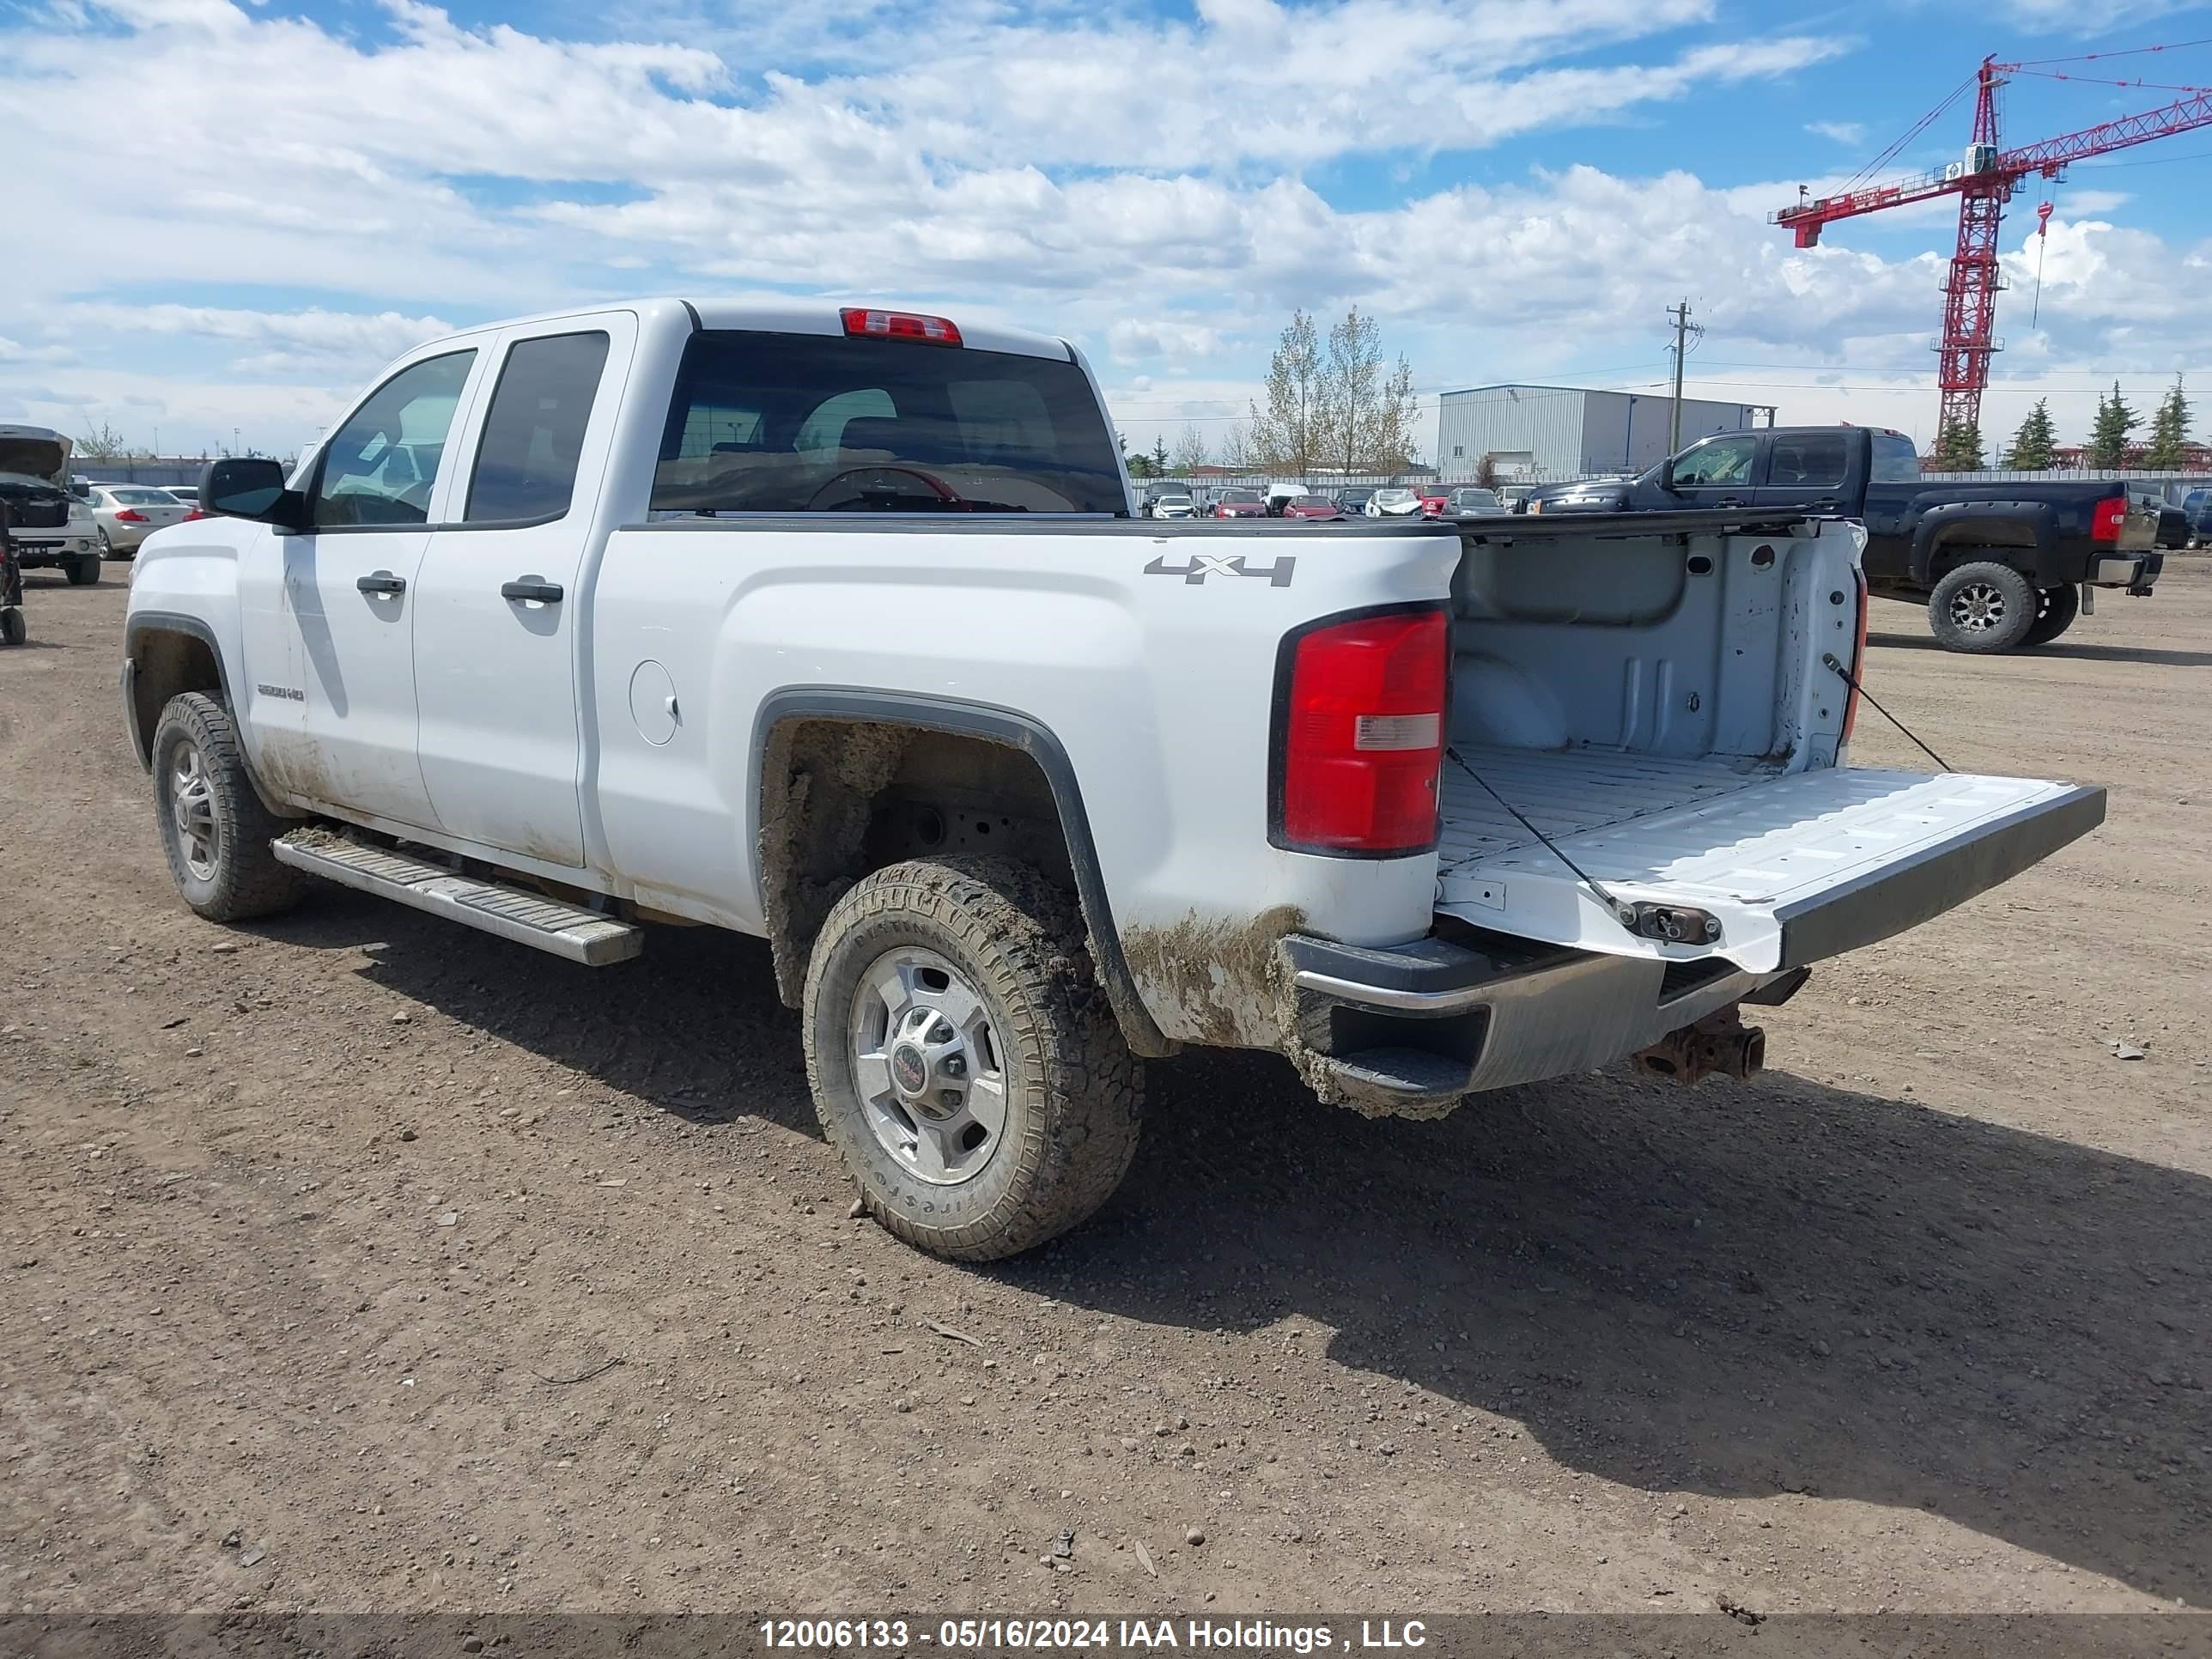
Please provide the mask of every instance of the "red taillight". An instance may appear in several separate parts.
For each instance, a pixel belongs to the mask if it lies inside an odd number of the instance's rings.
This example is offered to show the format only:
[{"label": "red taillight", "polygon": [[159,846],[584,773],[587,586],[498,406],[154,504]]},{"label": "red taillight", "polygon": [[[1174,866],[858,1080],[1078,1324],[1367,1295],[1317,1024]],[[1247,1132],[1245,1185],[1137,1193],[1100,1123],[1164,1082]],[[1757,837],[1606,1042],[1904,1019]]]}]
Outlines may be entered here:
[{"label": "red taillight", "polygon": [[1437,778],[1443,747],[1449,653],[1447,619],[1441,608],[1367,615],[1316,628],[1288,641],[1276,739],[1279,748],[1272,842],[1292,851],[1382,856],[1422,853],[1435,845],[1437,821]]},{"label": "red taillight", "polygon": [[2098,502],[2094,513],[2091,533],[2092,539],[2100,542],[2116,542],[2120,539],[2126,516],[2127,504],[2124,496],[2106,499]]},{"label": "red taillight", "polygon": [[189,508],[181,522],[191,522],[212,516],[198,507],[195,506]]},{"label": "red taillight", "polygon": [[134,508],[126,507],[117,511],[113,517],[118,521],[136,524],[148,522],[144,515]]},{"label": "red taillight", "polygon": [[840,312],[847,335],[883,338],[958,347],[963,344],[958,328],[948,319],[923,314],[849,307]]},{"label": "red taillight", "polygon": [[1860,687],[1865,671],[1869,600],[1869,584],[1863,570],[1855,570],[1857,610],[1855,647],[1850,665],[1854,682],[1849,686],[1840,742],[1847,745],[1852,736],[1861,699]]}]

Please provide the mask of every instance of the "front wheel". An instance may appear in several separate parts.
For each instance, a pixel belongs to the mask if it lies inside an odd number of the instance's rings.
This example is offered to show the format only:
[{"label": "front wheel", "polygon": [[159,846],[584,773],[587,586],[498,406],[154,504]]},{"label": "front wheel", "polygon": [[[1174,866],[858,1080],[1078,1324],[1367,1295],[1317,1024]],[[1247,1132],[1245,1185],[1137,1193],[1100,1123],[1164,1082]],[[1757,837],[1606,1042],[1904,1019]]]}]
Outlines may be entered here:
[{"label": "front wheel", "polygon": [[155,732],[151,755],[160,833],[176,885],[188,906],[208,920],[226,923],[270,915],[292,906],[302,890],[305,878],[276,859],[269,844],[286,826],[264,806],[248,775],[238,735],[227,708],[212,696],[197,692],[179,695],[167,704]]},{"label": "front wheel", "polygon": [[1011,1255],[1041,1243],[1089,1218],[1116,1188],[1134,1155],[1141,1111],[1142,1066],[1127,1048],[1093,972],[1079,908],[1035,870],[1006,860],[951,858],[896,864],[862,878],[834,907],[814,945],[802,1011],[809,1079],[821,1125],[882,1225],[909,1243],[947,1259],[980,1263]]},{"label": "front wheel", "polygon": [[2012,650],[2024,642],[2037,617],[2040,596],[2025,575],[2008,566],[1994,562],[1977,562],[1959,567],[1945,574],[1937,583],[1928,604],[1932,629],[1938,642],[1947,649],[1972,653],[1995,653]]},{"label": "front wheel", "polygon": [[2038,612],[2022,643],[2024,647],[2036,647],[2057,639],[2071,627],[2080,614],[2081,599],[2079,587],[2068,584],[2039,591]]}]

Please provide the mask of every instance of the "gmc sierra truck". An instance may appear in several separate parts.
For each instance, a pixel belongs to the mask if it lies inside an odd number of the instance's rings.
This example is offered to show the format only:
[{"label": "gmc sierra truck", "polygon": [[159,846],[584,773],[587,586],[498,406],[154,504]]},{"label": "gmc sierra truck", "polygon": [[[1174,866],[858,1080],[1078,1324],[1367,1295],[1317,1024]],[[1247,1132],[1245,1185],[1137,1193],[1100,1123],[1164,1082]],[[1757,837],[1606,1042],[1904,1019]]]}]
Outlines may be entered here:
[{"label": "gmc sierra truck", "polygon": [[2123,481],[1958,483],[1923,480],[1911,440],[1892,430],[1851,427],[1791,427],[1719,434],[1701,441],[1638,477],[1551,485],[1530,493],[1527,513],[1667,511],[1705,506],[1856,518],[1868,532],[1863,568],[1874,595],[1925,605],[1936,638],[1948,650],[1990,653],[2039,646],[2056,639],[2093,605],[2098,587],[2148,597],[2162,568],[2156,510],[2132,501]]},{"label": "gmc sierra truck", "polygon": [[71,440],[59,432],[36,426],[0,423],[0,511],[6,514],[20,566],[62,568],[73,586],[98,582],[103,565],[92,507],[70,488]]},{"label": "gmc sierra truck", "polygon": [[705,924],[766,938],[781,994],[799,1011],[814,1105],[872,1213],[902,1238],[952,1258],[985,1261],[1036,1244],[1091,1213],[1121,1179],[1136,1145],[1144,1059],[1199,1043],[1279,1052],[1323,1097],[1371,1115],[1437,1115],[1472,1092],[1566,1075],[1630,1057],[1682,1079],[1755,1070],[1764,1045],[1739,1008],[1785,1000],[1820,960],[1900,932],[2010,877],[2101,821],[2104,792],[2062,783],[1847,767],[1865,612],[1856,526],[1734,512],[1331,525],[1139,519],[1091,373],[1063,340],[902,311],[653,301],[479,328],[411,351],[362,396],[289,479],[268,460],[218,461],[202,487],[210,517],[156,532],[139,555],[128,612],[122,702],[184,902],[217,922],[270,915],[322,877],[599,969],[635,957],[655,924]]}]

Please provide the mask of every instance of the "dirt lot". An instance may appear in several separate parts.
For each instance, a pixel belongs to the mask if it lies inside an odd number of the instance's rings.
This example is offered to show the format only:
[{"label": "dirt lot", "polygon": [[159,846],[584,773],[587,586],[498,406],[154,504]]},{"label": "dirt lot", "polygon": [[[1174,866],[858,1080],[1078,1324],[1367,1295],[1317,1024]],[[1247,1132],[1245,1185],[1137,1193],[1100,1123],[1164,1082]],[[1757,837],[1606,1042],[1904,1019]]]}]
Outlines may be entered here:
[{"label": "dirt lot", "polygon": [[[174,900],[115,696],[124,573],[90,592],[32,576],[30,647],[0,653],[0,845],[9,884],[0,1024],[0,1610],[273,1607],[924,1611],[1599,1608],[2112,1609],[2212,1605],[2212,562],[2184,559],[2150,603],[2111,599],[2055,648],[1999,661],[1941,654],[1911,611],[1879,609],[1872,688],[1958,765],[2108,783],[2109,824],[2031,875],[1904,939],[1831,965],[1768,1024],[1772,1073],[1686,1093],[1613,1073],[1484,1097],[1442,1123],[1372,1123],[1314,1103],[1273,1060],[1204,1056],[1155,1067],[1145,1147],[1127,1187],[1096,1223],[1031,1258],[983,1273],[937,1265],[859,1221],[807,1101],[793,1017],[775,1003],[764,946],[695,931],[655,938],[641,962],[596,974],[333,888],[275,925],[226,933]],[[1914,751],[1867,714],[1858,758],[1908,764]],[[1061,1528],[1076,1533],[1066,1571],[1045,1560]]]}]

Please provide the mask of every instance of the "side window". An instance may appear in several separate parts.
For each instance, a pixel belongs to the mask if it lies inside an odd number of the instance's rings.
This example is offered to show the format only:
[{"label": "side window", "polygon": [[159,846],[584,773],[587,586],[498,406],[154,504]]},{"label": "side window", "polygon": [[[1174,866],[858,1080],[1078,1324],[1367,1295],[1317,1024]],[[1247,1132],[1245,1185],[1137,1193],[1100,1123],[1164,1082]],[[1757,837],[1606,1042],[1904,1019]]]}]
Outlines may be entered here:
[{"label": "side window", "polygon": [[380,386],[323,447],[313,497],[312,522],[317,528],[424,524],[447,437],[475,354],[465,349],[411,364]]},{"label": "side window", "polygon": [[1921,476],[1920,462],[1911,440],[1903,437],[1878,434],[1872,437],[1871,477],[1875,482],[1893,483],[1917,482]]},{"label": "side window", "polygon": [[1748,435],[1717,439],[1687,451],[1674,463],[1671,482],[1679,486],[1743,484],[1749,480],[1758,440]]},{"label": "side window", "polygon": [[519,340],[508,350],[489,406],[470,486],[464,521],[476,523],[550,520],[565,514],[570,506],[581,447],[609,351],[609,336],[601,331]]},{"label": "side window", "polygon": [[1847,465],[1846,439],[1842,432],[1790,435],[1774,440],[1767,483],[1777,487],[1823,488],[1841,484]]}]

